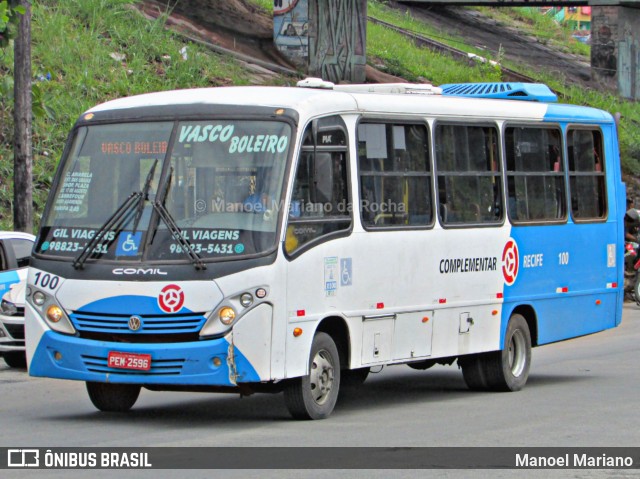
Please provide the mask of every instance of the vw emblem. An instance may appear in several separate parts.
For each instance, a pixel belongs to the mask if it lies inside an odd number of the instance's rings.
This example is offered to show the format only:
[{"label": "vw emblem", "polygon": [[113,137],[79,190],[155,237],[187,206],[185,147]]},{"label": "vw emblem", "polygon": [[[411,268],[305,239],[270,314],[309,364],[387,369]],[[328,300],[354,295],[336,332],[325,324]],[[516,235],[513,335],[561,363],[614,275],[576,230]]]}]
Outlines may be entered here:
[{"label": "vw emblem", "polygon": [[132,316],[129,318],[128,325],[129,329],[133,331],[137,331],[141,328],[142,324],[142,321],[140,317],[136,316]]}]

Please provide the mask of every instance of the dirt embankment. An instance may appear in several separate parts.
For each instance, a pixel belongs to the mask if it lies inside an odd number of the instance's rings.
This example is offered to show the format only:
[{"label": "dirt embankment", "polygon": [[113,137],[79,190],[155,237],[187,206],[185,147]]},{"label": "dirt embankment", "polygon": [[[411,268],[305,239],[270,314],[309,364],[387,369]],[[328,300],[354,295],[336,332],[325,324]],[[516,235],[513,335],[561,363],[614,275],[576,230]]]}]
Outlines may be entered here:
[{"label": "dirt embankment", "polygon": [[[514,64],[522,65],[531,70],[550,72],[559,77],[564,77],[568,83],[573,83],[588,87],[597,87],[592,83],[589,63],[576,56],[564,53],[540,42],[535,38],[520,34],[517,29],[503,25],[475,11],[454,7],[409,6],[391,0],[388,5],[403,10],[409,10],[412,16],[442,31],[443,35],[453,35],[462,39],[467,43],[487,51],[487,57],[496,58],[499,51]],[[193,38],[198,38],[210,43],[263,62],[270,62],[292,70],[296,69],[278,52],[273,43],[273,20],[272,15],[246,0],[184,0],[176,3],[168,19],[168,25]],[[156,17],[166,12],[166,5],[155,0],[146,0],[140,8],[147,16]],[[396,82],[404,79],[388,75],[367,65],[367,82]]]}]

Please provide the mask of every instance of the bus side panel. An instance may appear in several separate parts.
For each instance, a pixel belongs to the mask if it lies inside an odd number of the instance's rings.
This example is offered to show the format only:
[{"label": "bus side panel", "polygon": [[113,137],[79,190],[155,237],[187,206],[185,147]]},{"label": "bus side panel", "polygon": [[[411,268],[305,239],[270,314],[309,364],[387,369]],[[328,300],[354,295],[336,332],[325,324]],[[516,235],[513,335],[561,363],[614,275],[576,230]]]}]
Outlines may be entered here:
[{"label": "bus side panel", "polygon": [[618,280],[615,255],[617,240],[617,222],[609,221],[604,223],[576,224],[571,223],[555,226],[525,226],[512,228],[512,237],[517,245],[519,259],[515,283],[505,287],[505,302],[514,305],[503,310],[502,346],[507,323],[514,306],[520,304],[532,305],[536,315],[538,331],[538,345],[588,334],[616,326],[617,291],[614,287]]}]

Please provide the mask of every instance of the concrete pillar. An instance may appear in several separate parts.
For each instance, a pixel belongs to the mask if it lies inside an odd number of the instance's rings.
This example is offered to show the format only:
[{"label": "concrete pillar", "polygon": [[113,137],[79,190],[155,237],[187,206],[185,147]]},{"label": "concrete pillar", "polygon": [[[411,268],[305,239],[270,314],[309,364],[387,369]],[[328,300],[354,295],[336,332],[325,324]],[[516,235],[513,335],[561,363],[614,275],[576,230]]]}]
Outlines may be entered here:
[{"label": "concrete pillar", "polygon": [[592,77],[607,88],[618,93],[621,97],[636,100],[640,100],[640,9],[620,6],[593,6],[592,11],[591,40],[591,57]]},{"label": "concrete pillar", "polygon": [[365,79],[366,53],[366,0],[274,0],[274,42],[279,51],[298,67],[313,76],[337,83],[342,82],[362,83]]}]

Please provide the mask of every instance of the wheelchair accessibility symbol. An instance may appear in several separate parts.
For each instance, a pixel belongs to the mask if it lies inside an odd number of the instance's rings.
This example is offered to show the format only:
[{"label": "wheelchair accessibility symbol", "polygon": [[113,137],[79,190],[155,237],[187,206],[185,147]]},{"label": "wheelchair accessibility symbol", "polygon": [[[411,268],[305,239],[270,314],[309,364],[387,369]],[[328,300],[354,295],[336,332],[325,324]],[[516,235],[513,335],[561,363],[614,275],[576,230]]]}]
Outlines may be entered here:
[{"label": "wheelchair accessibility symbol", "polygon": [[116,255],[121,256],[133,256],[137,255],[142,236],[142,232],[131,233],[129,232],[121,232],[118,238],[118,243],[116,251]]},{"label": "wheelchair accessibility symbol", "polygon": [[340,286],[348,286],[352,285],[352,258],[340,258]]}]

